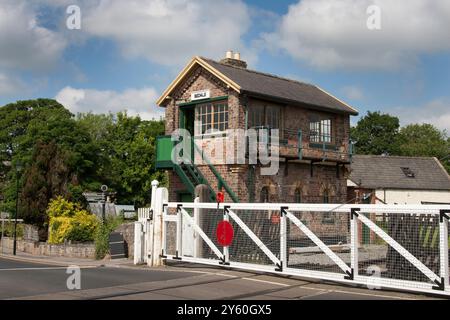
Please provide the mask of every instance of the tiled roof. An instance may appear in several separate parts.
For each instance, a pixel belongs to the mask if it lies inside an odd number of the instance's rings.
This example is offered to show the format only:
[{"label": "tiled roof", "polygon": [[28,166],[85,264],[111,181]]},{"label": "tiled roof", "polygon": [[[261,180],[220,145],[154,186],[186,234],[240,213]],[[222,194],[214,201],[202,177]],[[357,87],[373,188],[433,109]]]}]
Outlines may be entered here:
[{"label": "tiled roof", "polygon": [[[405,189],[428,190],[450,190],[450,178],[448,174],[436,158],[426,157],[408,157],[386,156],[362,155],[354,155],[351,167],[352,171],[349,178],[353,182],[364,188],[373,189]],[[408,174],[414,177],[408,177]]]},{"label": "tiled roof", "polygon": [[315,85],[305,83],[247,69],[228,65],[210,59],[200,58],[212,67],[236,83],[241,87],[241,92],[246,92],[252,95],[269,98],[275,98],[290,103],[297,104],[295,103],[306,104],[321,109],[340,112],[357,115],[358,111],[345,103],[334,97]]}]

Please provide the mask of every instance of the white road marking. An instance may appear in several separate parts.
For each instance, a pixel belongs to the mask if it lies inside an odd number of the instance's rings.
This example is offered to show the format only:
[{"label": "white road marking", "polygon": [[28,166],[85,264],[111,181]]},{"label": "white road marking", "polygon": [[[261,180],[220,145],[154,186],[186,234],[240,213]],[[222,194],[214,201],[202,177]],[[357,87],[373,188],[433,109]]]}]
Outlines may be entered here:
[{"label": "white road marking", "polygon": [[271,281],[264,280],[251,278],[242,278],[243,280],[247,280],[252,281],[264,283],[275,285],[286,287],[290,287],[292,285],[285,284],[283,283],[279,283]]},{"label": "white road marking", "polygon": [[[31,271],[50,270],[65,270],[69,267],[68,266],[66,267],[39,267],[21,268],[14,268],[0,269],[0,273],[2,271]],[[97,266],[81,266],[80,269],[86,269],[97,268]]]}]

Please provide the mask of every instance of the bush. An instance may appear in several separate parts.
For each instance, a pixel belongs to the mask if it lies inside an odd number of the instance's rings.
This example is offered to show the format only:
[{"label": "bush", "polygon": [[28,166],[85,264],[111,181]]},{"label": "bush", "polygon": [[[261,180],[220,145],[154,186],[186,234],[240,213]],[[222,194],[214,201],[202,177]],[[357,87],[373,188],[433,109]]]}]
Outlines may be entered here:
[{"label": "bush", "polygon": [[[4,236],[7,237],[13,237],[14,235],[14,220],[11,220],[11,222],[4,222]],[[17,225],[17,230],[16,232],[17,238],[23,238],[24,231],[24,227],[23,224],[19,223]],[[1,236],[1,222],[0,224],[0,238]]]},{"label": "bush", "polygon": [[49,227],[49,236],[48,243],[57,244],[67,241],[81,242],[94,241],[96,232],[99,226],[99,221],[95,216],[85,210],[81,209],[80,205],[66,200],[60,196],[58,198],[51,200],[48,207],[47,213],[50,218]]},{"label": "bush", "polygon": [[123,223],[123,217],[108,217],[104,224],[100,224],[96,231],[95,236],[96,259],[103,259],[109,252],[109,237],[111,233],[119,226]]}]

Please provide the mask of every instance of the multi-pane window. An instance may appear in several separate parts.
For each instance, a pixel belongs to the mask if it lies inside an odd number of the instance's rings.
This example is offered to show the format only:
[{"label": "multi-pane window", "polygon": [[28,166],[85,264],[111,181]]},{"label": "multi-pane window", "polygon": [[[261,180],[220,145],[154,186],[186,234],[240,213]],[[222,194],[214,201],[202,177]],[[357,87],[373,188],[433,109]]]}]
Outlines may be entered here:
[{"label": "multi-pane window", "polygon": [[209,103],[196,106],[196,115],[197,127],[196,134],[201,134],[217,132],[225,132],[228,128],[228,105],[225,103]]},{"label": "multi-pane window", "polygon": [[327,143],[331,143],[332,141],[332,126],[331,119],[325,119],[321,120],[315,120],[310,122],[310,141],[314,143],[323,143],[323,142]]},{"label": "multi-pane window", "polygon": [[248,121],[249,127],[268,127],[271,129],[280,129],[280,106],[249,106]]}]

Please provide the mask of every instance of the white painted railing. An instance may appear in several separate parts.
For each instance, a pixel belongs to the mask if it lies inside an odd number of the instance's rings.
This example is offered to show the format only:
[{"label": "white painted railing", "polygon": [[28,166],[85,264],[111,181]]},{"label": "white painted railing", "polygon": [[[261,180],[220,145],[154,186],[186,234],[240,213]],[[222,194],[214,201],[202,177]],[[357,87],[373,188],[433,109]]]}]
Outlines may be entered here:
[{"label": "white painted railing", "polygon": [[[162,241],[160,255],[163,259],[232,267],[242,269],[363,285],[372,288],[389,288],[445,295],[450,295],[448,255],[448,229],[450,206],[426,205],[364,205],[267,203],[227,203],[219,205],[215,203],[175,203],[162,201],[154,208],[155,212],[162,212]],[[225,248],[218,243],[216,232],[217,224],[224,220],[229,221],[234,230],[233,242]],[[193,236],[186,237],[187,226],[191,227]]]}]

